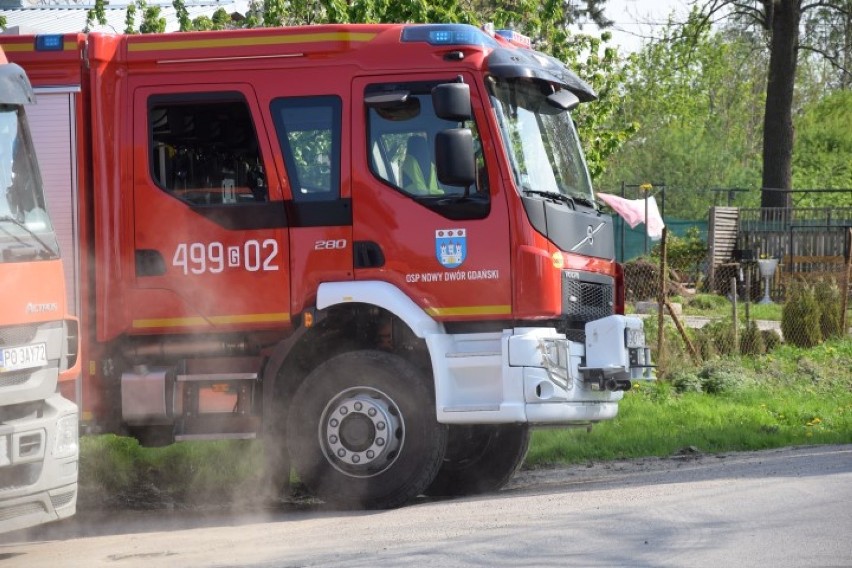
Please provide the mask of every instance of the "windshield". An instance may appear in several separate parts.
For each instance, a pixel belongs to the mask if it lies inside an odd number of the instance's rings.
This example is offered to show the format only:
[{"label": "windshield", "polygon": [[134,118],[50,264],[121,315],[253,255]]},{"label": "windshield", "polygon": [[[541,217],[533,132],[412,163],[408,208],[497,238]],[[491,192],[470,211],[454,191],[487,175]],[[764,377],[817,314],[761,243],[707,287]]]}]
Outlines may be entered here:
[{"label": "windshield", "polygon": [[569,112],[550,105],[546,98],[552,91],[548,83],[526,79],[506,79],[491,77],[490,82],[491,99],[501,131],[504,146],[512,168],[516,184],[522,191],[550,194],[554,197],[563,197],[565,201],[579,201],[588,206],[594,206],[592,187],[575,128]]},{"label": "windshield", "polygon": [[11,262],[37,259],[56,258],[58,248],[54,231],[46,210],[42,183],[22,106],[0,105],[0,262]]}]

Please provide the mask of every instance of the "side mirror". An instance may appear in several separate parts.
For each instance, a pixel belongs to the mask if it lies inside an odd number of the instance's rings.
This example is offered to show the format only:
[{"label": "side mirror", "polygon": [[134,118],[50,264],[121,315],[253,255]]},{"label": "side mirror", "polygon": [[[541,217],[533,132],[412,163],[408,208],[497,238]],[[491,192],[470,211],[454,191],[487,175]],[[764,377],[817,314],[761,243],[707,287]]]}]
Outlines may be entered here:
[{"label": "side mirror", "polygon": [[439,181],[446,185],[463,187],[468,188],[476,182],[476,171],[473,138],[471,130],[467,128],[456,128],[441,131],[436,134],[435,143],[436,172]]},{"label": "side mirror", "polygon": [[471,119],[471,107],[470,86],[464,83],[447,83],[438,85],[432,89],[432,100],[435,112],[438,117],[446,120],[457,121],[463,121]]}]

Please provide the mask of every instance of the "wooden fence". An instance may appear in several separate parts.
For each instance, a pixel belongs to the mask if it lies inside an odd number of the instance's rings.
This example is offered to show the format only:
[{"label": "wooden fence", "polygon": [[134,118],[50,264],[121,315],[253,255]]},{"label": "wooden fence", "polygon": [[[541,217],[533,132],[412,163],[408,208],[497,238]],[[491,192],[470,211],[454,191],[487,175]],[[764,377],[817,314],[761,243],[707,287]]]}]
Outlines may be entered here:
[{"label": "wooden fence", "polygon": [[[747,269],[756,271],[756,258],[774,258],[780,261],[771,285],[772,297],[783,299],[790,280],[803,277],[812,280],[823,278],[833,278],[839,283],[843,282],[847,270],[850,251],[849,234],[852,229],[852,208],[736,208],[736,245],[731,248],[731,207],[711,208],[711,282],[723,281],[723,278],[712,278],[713,274],[728,276],[732,266],[738,272]],[[725,221],[714,234],[712,223],[714,219],[721,219]]]}]

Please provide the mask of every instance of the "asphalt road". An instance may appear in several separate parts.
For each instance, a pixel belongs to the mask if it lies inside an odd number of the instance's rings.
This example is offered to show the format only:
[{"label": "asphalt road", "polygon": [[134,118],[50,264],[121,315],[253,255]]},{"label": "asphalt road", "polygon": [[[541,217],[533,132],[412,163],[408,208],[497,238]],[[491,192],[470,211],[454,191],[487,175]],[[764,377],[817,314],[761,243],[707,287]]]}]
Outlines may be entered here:
[{"label": "asphalt road", "polygon": [[83,512],[73,519],[32,530],[0,536],[0,568],[10,567],[255,566],[281,567],[472,566],[492,567],[595,566],[809,567],[852,566],[852,446],[821,446],[716,456],[687,453],[683,456],[523,472],[506,490],[492,496],[441,501],[422,501],[398,510],[375,512],[339,512],[302,504],[249,513],[237,506],[231,511],[124,511],[110,514]]}]

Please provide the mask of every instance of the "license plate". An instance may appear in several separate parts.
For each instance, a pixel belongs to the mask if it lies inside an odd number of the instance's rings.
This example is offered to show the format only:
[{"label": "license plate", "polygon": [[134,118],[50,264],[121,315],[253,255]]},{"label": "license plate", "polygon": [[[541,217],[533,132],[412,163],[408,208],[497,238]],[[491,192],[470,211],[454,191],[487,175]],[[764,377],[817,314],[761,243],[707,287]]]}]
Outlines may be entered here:
[{"label": "license plate", "polygon": [[625,340],[627,348],[634,348],[645,347],[645,337],[644,330],[640,328],[625,328]]},{"label": "license plate", "polygon": [[25,346],[3,348],[0,352],[0,372],[5,372],[33,368],[44,366],[47,364],[46,343],[39,343]]}]

